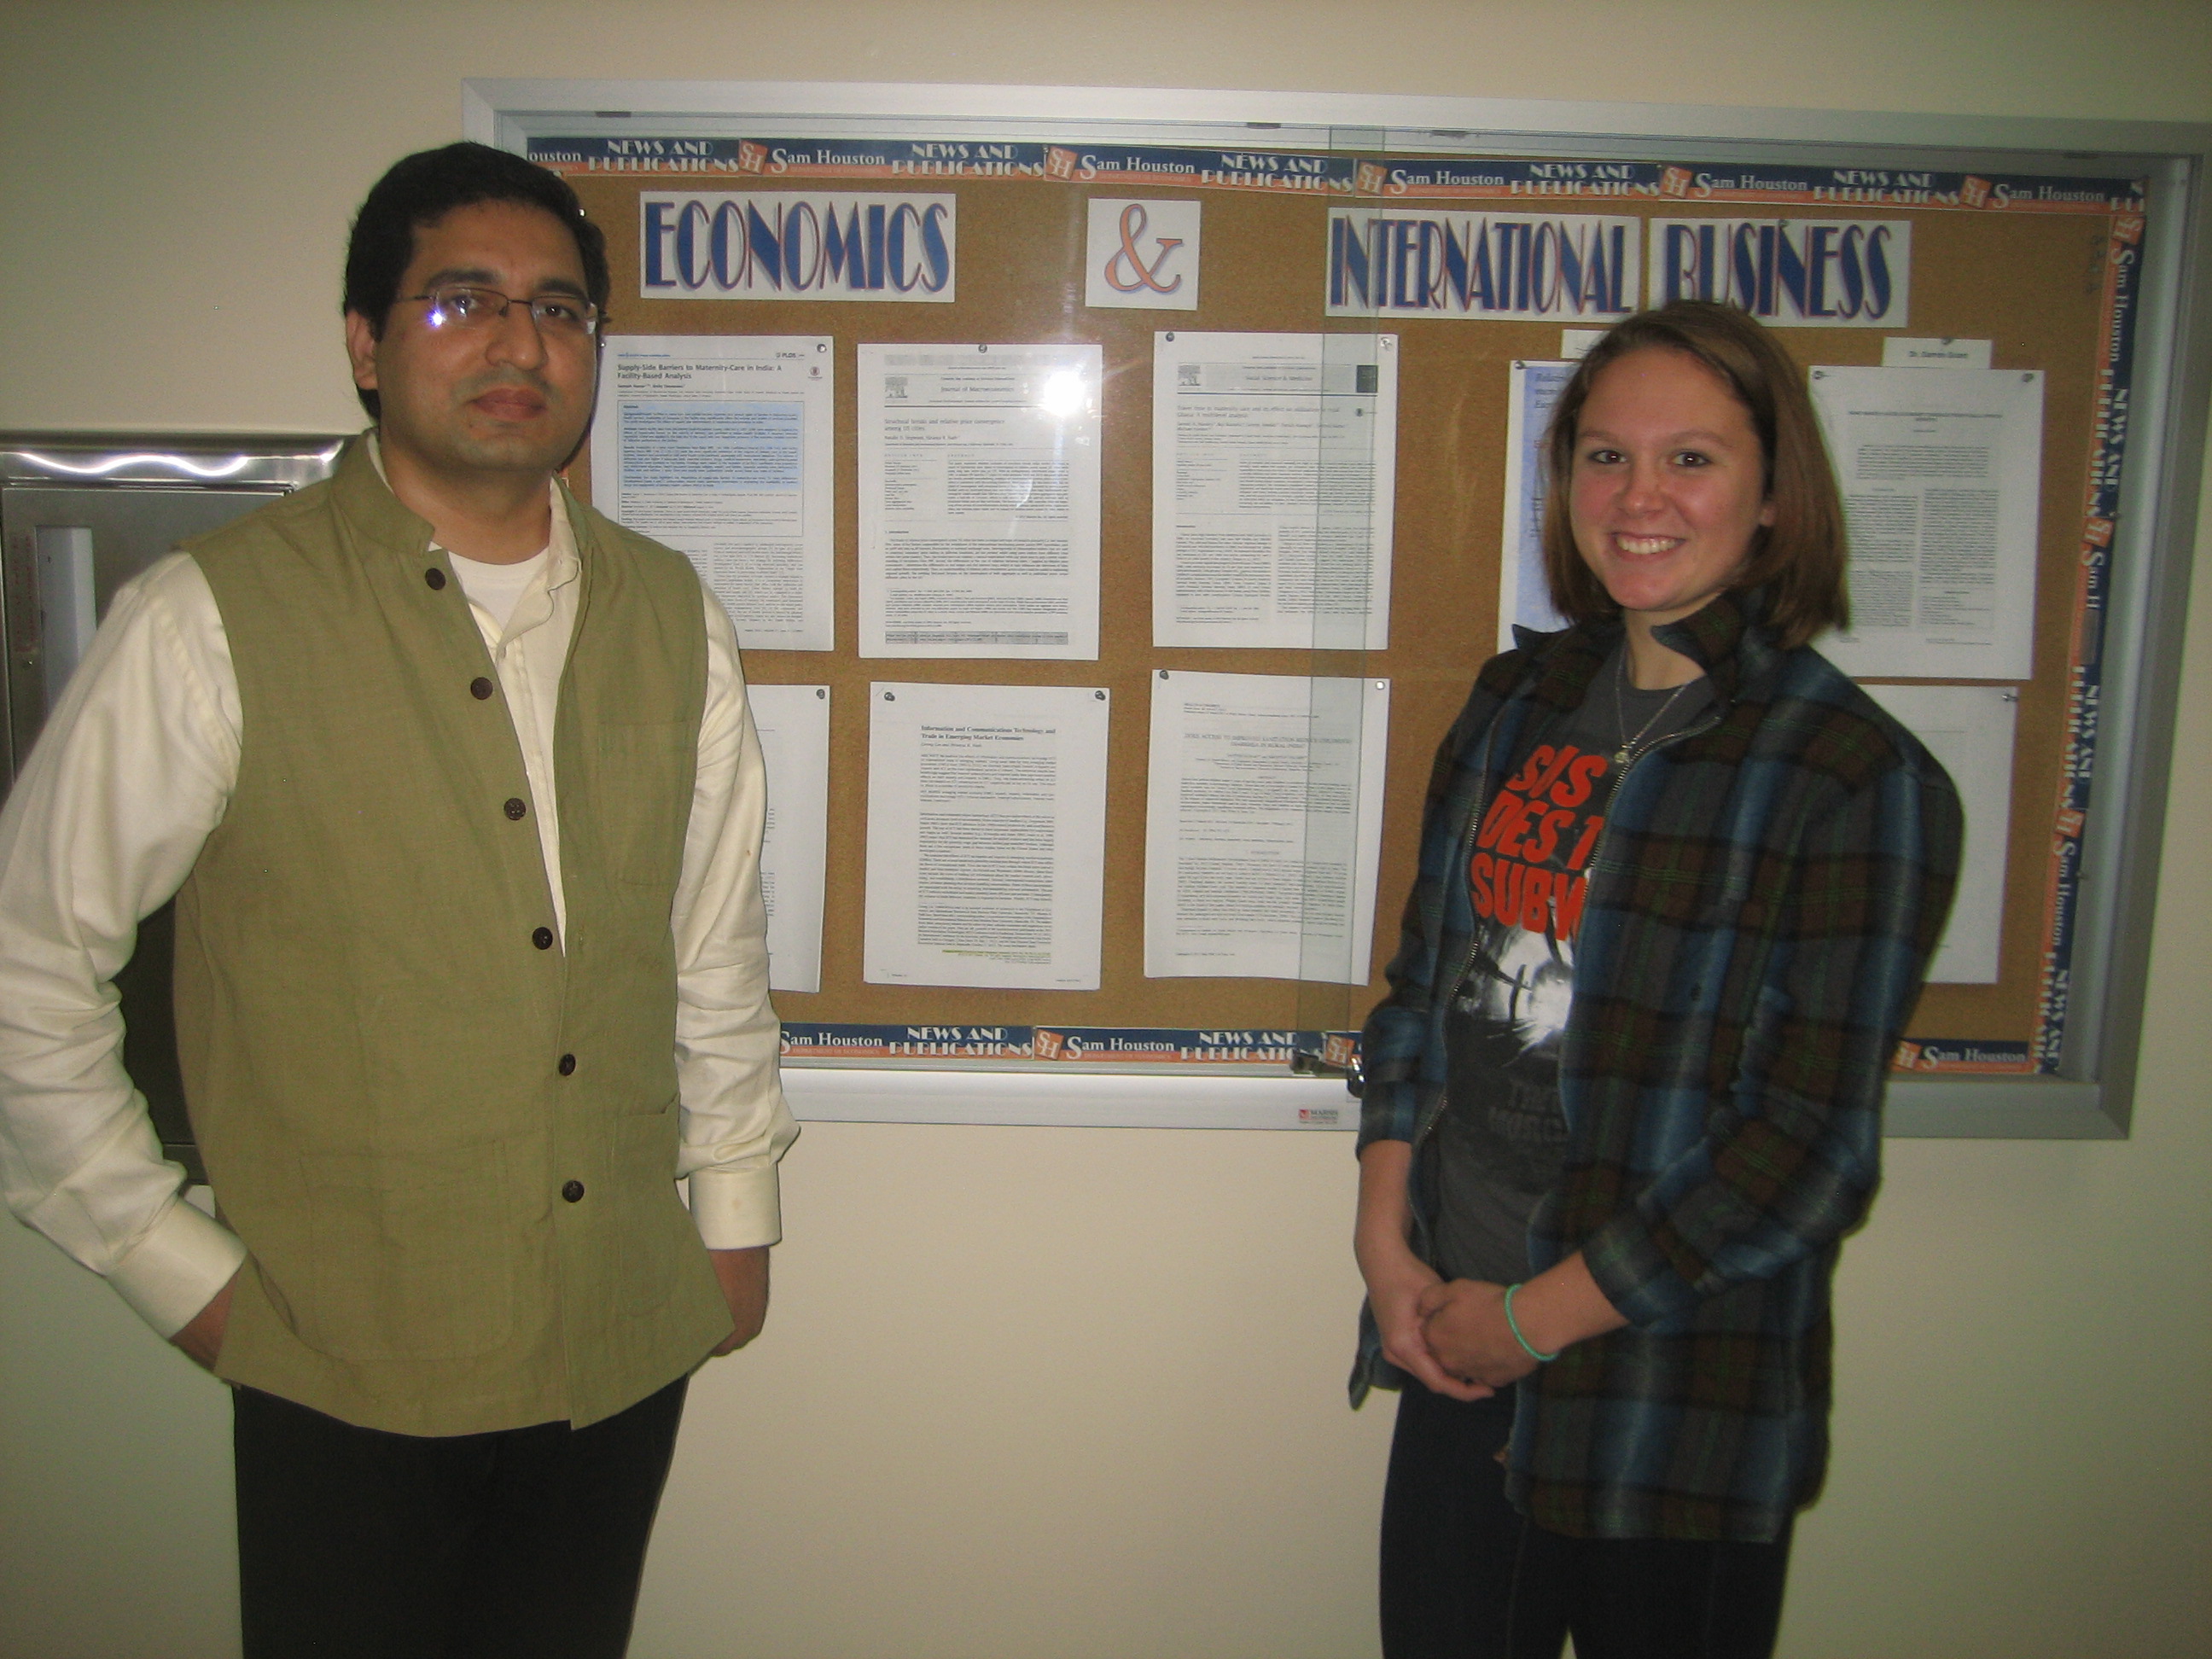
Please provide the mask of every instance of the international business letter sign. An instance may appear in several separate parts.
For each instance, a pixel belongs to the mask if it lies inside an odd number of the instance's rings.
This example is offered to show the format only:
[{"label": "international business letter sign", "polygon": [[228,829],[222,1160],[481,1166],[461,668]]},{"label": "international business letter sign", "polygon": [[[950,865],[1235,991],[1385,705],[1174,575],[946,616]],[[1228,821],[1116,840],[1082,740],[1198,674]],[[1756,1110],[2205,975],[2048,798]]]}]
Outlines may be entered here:
[{"label": "international business letter sign", "polygon": [[1737,305],[1772,326],[1900,328],[1908,322],[1911,223],[1908,221],[1867,221],[1780,217],[1765,219],[1654,219],[1650,230],[1650,305],[1657,307],[1680,299],[1711,300]]},{"label": "international business letter sign", "polygon": [[1640,220],[1626,217],[1362,207],[1330,210],[1325,313],[1333,316],[1417,315],[1499,320],[1615,321],[1637,309],[1640,293]]},{"label": "international business letter sign", "polygon": [[952,194],[811,192],[642,192],[640,198],[640,297],[669,299],[950,302],[955,300],[957,198]]}]

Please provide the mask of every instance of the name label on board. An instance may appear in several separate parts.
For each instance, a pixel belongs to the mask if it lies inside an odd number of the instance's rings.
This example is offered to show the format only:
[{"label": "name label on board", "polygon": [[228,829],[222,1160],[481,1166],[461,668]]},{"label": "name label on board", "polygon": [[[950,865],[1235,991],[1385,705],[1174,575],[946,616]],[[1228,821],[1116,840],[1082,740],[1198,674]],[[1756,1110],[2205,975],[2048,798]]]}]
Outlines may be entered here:
[{"label": "name label on board", "polygon": [[1918,338],[1892,337],[1883,339],[1883,368],[1928,368],[1984,370],[1990,368],[1992,343],[1989,339],[1954,338]]}]

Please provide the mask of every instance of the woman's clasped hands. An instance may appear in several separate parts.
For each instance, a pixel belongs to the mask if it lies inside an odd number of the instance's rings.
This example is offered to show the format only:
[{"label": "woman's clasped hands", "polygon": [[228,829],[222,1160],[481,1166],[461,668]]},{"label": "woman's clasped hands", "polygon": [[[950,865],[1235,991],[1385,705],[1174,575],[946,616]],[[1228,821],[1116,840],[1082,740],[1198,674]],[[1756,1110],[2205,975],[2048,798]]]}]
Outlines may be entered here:
[{"label": "woman's clasped hands", "polygon": [[1505,1286],[1468,1279],[1434,1283],[1419,1294],[1415,1307],[1429,1352],[1444,1371],[1464,1382],[1492,1389],[1504,1388],[1535,1370],[1537,1362],[1516,1338],[1504,1310]]}]

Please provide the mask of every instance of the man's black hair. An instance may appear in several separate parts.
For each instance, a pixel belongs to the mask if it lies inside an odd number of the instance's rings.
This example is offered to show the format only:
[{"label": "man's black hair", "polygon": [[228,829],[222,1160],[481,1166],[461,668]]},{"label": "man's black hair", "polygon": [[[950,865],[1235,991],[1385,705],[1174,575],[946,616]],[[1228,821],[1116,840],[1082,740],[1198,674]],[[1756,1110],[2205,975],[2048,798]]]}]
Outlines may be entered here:
[{"label": "man's black hair", "polygon": [[[394,165],[365,198],[352,227],[344,274],[343,311],[360,313],[380,338],[402,277],[414,257],[415,230],[434,225],[454,209],[489,202],[542,208],[568,228],[576,243],[589,299],[605,313],[611,288],[604,234],[586,218],[574,191],[564,179],[510,152],[464,141],[409,155]],[[374,390],[357,388],[357,396],[373,420],[380,416],[380,399]]]}]

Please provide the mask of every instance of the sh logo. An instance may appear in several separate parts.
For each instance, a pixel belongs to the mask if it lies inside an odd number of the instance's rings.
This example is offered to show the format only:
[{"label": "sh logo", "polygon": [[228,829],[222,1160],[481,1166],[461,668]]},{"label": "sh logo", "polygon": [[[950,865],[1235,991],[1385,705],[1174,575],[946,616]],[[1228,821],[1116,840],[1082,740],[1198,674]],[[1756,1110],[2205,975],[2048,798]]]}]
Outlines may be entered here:
[{"label": "sh logo", "polygon": [[1201,203],[1192,201],[1092,198],[1088,204],[1086,304],[1091,307],[1192,310],[1198,307]]}]

